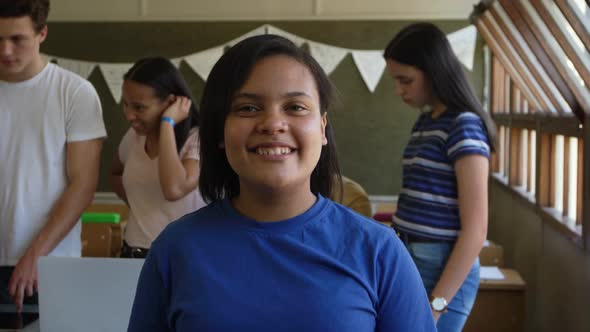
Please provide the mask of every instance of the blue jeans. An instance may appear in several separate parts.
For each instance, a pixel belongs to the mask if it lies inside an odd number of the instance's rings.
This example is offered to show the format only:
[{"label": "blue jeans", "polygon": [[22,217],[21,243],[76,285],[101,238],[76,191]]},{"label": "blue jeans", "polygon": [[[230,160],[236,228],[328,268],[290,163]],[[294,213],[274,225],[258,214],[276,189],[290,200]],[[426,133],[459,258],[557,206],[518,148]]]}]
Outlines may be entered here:
[{"label": "blue jeans", "polygon": [[[454,243],[440,242],[411,242],[405,244],[419,271],[428,294],[430,294],[438,282],[452,250]],[[437,325],[438,332],[459,332],[461,331],[474,304],[478,289],[479,283],[479,259],[477,259],[473,265],[467,277],[451,301],[448,306],[448,311],[440,316]]]}]

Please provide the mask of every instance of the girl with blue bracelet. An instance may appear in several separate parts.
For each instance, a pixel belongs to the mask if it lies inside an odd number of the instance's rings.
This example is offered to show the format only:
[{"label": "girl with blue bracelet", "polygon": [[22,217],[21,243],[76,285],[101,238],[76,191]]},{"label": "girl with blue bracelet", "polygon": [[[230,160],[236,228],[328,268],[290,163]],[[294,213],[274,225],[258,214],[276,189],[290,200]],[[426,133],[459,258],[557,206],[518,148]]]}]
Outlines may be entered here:
[{"label": "girl with blue bracelet", "polygon": [[141,59],[124,75],[123,92],[123,111],[131,126],[123,138],[112,161],[110,180],[113,191],[130,206],[121,257],[143,258],[147,253],[151,243],[168,223],[203,206],[204,203],[197,189],[199,178],[198,112],[190,91],[180,72],[169,60],[159,57]]}]

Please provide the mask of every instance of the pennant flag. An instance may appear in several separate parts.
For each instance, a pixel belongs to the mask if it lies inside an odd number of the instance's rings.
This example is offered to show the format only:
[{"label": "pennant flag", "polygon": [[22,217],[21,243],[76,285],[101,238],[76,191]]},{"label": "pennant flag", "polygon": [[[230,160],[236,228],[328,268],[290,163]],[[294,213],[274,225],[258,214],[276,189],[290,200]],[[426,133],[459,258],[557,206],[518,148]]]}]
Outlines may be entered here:
[{"label": "pennant flag", "polygon": [[176,66],[174,67],[179,68],[180,66],[180,64],[183,59],[182,57],[177,57],[179,58],[168,59]]},{"label": "pennant flag", "polygon": [[76,60],[69,59],[57,57],[52,57],[50,58],[56,60],[56,64],[63,68],[73,72],[86,79],[90,76],[91,72],[95,69],[96,64],[95,62],[91,62]]},{"label": "pennant flag", "polygon": [[365,83],[370,91],[373,92],[379,82],[385,68],[386,64],[381,50],[354,50],[352,53],[353,59]]},{"label": "pennant flag", "polygon": [[447,39],[448,39],[455,54],[459,60],[465,67],[471,71],[473,68],[474,57],[476,42],[477,35],[477,31],[474,25],[469,26],[454,32],[447,35]]},{"label": "pennant flag", "polygon": [[101,71],[107,85],[115,101],[118,103],[121,101],[122,93],[123,75],[132,67],[133,63],[99,63],[98,65]]},{"label": "pennant flag", "polygon": [[188,56],[184,58],[184,60],[205,82],[209,74],[215,64],[222,55],[224,50],[224,46],[218,46],[213,48],[202,51]]},{"label": "pennant flag", "polygon": [[253,36],[266,34],[268,32],[266,32],[268,25],[263,25],[251,31],[226,43],[225,44],[225,45],[232,46],[236,44],[242,40]]},{"label": "pennant flag", "polygon": [[293,43],[299,47],[301,47],[307,40],[298,36],[285,31],[277,28],[271,25],[268,25],[268,34],[273,34],[281,36],[288,39],[293,42]]},{"label": "pennant flag", "polygon": [[344,48],[336,47],[316,42],[308,41],[309,48],[311,54],[321,66],[328,75],[331,74],[340,63],[347,54],[348,54],[349,50]]}]

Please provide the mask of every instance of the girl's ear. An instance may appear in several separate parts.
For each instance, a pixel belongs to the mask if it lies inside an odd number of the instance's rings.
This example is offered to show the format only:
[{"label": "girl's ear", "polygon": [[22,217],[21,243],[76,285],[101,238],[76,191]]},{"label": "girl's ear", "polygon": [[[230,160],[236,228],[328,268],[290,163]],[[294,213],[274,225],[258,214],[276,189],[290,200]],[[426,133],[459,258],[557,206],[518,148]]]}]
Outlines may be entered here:
[{"label": "girl's ear", "polygon": [[163,100],[163,107],[161,110],[161,114],[159,115],[163,115],[166,110],[172,105],[175,100],[176,97],[174,95],[170,94],[164,99]]},{"label": "girl's ear", "polygon": [[169,106],[176,100],[176,96],[172,94],[171,94],[166,98],[166,102],[167,106]]},{"label": "girl's ear", "polygon": [[328,122],[327,113],[326,111],[322,116],[321,120],[322,134],[322,145],[324,146],[328,144],[328,141],[326,135],[326,129],[325,131]]}]

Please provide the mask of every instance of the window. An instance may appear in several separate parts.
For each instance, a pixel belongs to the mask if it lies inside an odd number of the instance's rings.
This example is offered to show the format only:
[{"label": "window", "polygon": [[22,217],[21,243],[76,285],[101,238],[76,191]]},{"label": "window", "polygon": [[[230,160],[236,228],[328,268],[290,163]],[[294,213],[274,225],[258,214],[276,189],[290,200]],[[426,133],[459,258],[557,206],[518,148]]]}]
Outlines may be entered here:
[{"label": "window", "polygon": [[484,95],[489,97],[488,108],[498,128],[498,146],[492,158],[492,176],[508,190],[533,206],[542,219],[556,226],[576,242],[590,250],[590,236],[582,237],[583,229],[590,235],[590,206],[584,207],[582,202],[588,202],[590,187],[582,169],[590,166],[588,148],[583,139],[590,137],[590,128],[584,128],[582,124],[590,118],[590,9],[587,1],[579,0],[533,0],[507,1],[482,1],[472,15],[472,20],[477,27],[491,53],[486,61],[489,65],[486,71],[491,77]]},{"label": "window", "polygon": [[582,180],[583,158],[582,127],[574,116],[559,118],[543,116],[541,113],[529,112],[528,101],[497,58],[492,55],[490,72],[494,78],[489,86],[492,115],[498,125],[498,145],[492,160],[492,172],[494,177],[503,184],[510,187],[521,196],[537,206],[539,210],[550,216],[570,232],[581,237],[582,227]]}]

